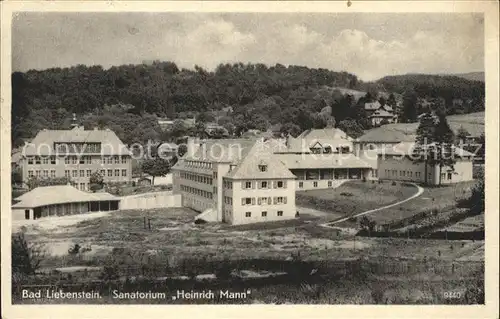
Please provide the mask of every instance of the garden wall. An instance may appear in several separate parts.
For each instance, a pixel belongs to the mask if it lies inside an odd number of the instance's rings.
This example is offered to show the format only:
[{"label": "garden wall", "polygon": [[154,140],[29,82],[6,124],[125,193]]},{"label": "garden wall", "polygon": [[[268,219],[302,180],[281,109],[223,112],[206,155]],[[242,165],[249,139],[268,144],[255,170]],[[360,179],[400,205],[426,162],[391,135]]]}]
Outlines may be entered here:
[{"label": "garden wall", "polygon": [[154,208],[175,207],[181,207],[181,195],[177,194],[173,195],[171,191],[165,192],[158,192],[127,196],[121,197],[120,208],[121,210],[134,209],[150,209]]}]

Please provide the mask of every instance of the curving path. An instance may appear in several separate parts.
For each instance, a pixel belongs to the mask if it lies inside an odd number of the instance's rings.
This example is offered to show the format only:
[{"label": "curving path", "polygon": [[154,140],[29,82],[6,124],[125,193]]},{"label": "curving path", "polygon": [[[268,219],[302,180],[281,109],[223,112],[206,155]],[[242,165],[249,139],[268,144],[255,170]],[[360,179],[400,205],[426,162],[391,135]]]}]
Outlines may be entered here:
[{"label": "curving path", "polygon": [[401,201],[388,205],[374,209],[363,212],[350,216],[331,222],[325,223],[326,224],[321,224],[320,226],[328,228],[332,228],[332,225],[335,224],[343,222],[353,217],[357,217],[370,214],[379,211],[399,205],[413,199],[418,197],[424,192],[424,188],[414,183],[409,183],[411,184],[417,188],[417,192],[413,195]]}]

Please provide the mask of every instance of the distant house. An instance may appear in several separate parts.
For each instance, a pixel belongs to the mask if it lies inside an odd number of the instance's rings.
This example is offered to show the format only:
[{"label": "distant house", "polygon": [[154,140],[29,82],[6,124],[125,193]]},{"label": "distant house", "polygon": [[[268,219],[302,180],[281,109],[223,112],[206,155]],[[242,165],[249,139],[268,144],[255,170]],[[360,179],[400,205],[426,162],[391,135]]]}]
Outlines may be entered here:
[{"label": "distant house", "polygon": [[141,177],[137,180],[136,184],[139,186],[148,186],[152,185],[152,180],[149,178],[145,177]]},{"label": "distant house", "polygon": [[224,127],[216,123],[211,122],[205,123],[205,132],[209,138],[218,132],[220,132],[223,137],[227,137],[230,135],[229,134],[228,130]]},{"label": "distant house", "polygon": [[174,125],[174,121],[173,120],[165,119],[158,119],[158,123],[161,129],[164,130],[170,130],[172,129]]},{"label": "distant house", "polygon": [[368,116],[373,126],[377,126],[382,124],[384,120],[388,123],[397,123],[397,116],[393,108],[387,104],[382,105],[379,101],[372,102],[365,103],[364,109],[368,114]]},{"label": "distant house", "polygon": [[158,154],[161,158],[166,159],[171,159],[175,156],[177,155],[178,149],[179,148],[177,144],[173,143],[161,143],[158,147]]}]

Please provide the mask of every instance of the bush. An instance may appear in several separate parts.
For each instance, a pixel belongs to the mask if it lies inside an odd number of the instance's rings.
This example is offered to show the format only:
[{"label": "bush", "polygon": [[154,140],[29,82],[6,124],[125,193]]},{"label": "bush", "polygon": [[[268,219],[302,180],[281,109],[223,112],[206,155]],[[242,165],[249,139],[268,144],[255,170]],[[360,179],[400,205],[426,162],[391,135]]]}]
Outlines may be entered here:
[{"label": "bush", "polygon": [[349,192],[341,192],[340,195],[343,196],[349,197],[353,196],[353,194]]},{"label": "bush", "polygon": [[394,180],[391,185],[394,186],[398,185],[397,184]]}]

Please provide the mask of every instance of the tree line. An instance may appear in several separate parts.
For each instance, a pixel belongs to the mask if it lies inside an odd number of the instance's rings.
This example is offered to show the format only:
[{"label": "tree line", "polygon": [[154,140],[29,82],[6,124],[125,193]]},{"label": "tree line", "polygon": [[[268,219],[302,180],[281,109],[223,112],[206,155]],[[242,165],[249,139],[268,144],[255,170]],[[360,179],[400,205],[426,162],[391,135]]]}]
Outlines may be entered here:
[{"label": "tree line", "polygon": [[[297,134],[301,130],[335,125],[353,131],[355,135],[370,126],[357,98],[350,94],[344,94],[336,88],[346,88],[366,93],[364,101],[379,99],[378,92],[393,92],[404,96],[409,121],[415,121],[412,111],[420,112],[418,102],[426,98],[443,99],[447,114],[462,113],[484,109],[484,84],[459,78],[434,76],[410,78],[404,76],[384,78],[375,82],[363,82],[354,75],[346,72],[336,72],[321,68],[294,66],[234,63],[230,64],[221,64],[212,72],[197,66],[192,69],[180,69],[175,63],[156,61],[148,64],[115,66],[108,69],[97,66],[78,65],[70,68],[53,68],[41,71],[13,72],[12,77],[12,144],[18,146],[42,129],[63,129],[68,127],[73,112],[85,126],[105,126],[115,130],[125,143],[142,142],[147,139],[163,139],[163,132],[156,121],[157,117],[167,117],[173,119],[196,117],[215,120],[236,135],[249,129],[265,130],[279,125],[283,133]],[[232,112],[220,112],[230,107]],[[454,102],[462,98],[462,104]]]}]

